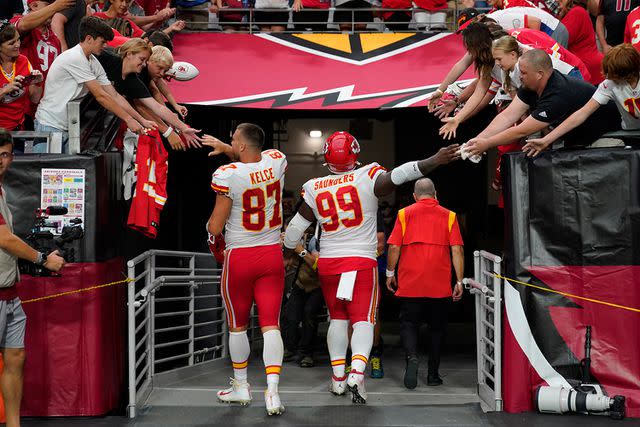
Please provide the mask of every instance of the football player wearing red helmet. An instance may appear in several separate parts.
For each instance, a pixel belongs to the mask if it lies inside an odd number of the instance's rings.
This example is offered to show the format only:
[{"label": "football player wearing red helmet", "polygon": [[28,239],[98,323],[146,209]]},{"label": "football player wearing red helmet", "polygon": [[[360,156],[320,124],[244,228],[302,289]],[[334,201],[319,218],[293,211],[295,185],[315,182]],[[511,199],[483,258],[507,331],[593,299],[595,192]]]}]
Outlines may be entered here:
[{"label": "football player wearing red helmet", "polygon": [[[354,403],[366,403],[366,392],[364,386],[364,374],[373,341],[375,319],[379,296],[376,255],[377,245],[376,231],[378,198],[390,194],[398,185],[423,177],[439,166],[456,160],[460,157],[458,144],[441,148],[435,155],[423,160],[405,163],[389,172],[375,162],[358,168],[358,158],[360,146],[356,138],[347,132],[341,131],[333,133],[326,141],[323,151],[327,168],[331,171],[331,175],[310,180],[303,187],[303,202],[298,212],[289,223],[285,233],[284,244],[287,249],[288,258],[311,222],[317,219],[321,226],[320,254],[317,266],[323,293],[331,318],[327,339],[333,373],[329,391],[339,396],[349,390]],[[348,345],[348,326],[350,322],[353,327],[351,342],[352,357],[349,377],[345,375],[345,358]]]}]

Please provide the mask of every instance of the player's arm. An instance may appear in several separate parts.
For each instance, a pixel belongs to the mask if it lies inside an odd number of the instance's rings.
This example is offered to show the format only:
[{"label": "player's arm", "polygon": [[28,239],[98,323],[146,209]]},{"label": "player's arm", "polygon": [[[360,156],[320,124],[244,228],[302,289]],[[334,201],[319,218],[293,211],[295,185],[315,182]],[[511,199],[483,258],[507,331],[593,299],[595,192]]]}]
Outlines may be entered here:
[{"label": "player's arm", "polygon": [[303,237],[304,233],[311,224],[315,218],[314,214],[311,208],[307,203],[303,201],[295,216],[291,219],[286,228],[283,243],[285,250],[284,254],[285,258],[289,258],[295,254],[295,248]]},{"label": "player's arm", "polygon": [[216,197],[215,205],[207,224],[207,229],[209,233],[215,237],[220,235],[230,215],[232,206],[232,199],[219,193]]},{"label": "player's arm", "polygon": [[429,174],[437,167],[454,161],[460,158],[459,148],[459,144],[453,144],[446,147],[441,148],[438,152],[429,158],[418,161],[408,162],[395,168],[390,172],[386,172],[378,175],[374,185],[374,193],[378,198],[389,194],[393,192],[396,186],[421,178]]},{"label": "player's arm", "polygon": [[208,156],[214,156],[222,154],[225,154],[232,162],[237,160],[231,146],[212,136],[205,134],[202,138],[202,145],[210,147],[214,149],[210,152],[209,152]]}]

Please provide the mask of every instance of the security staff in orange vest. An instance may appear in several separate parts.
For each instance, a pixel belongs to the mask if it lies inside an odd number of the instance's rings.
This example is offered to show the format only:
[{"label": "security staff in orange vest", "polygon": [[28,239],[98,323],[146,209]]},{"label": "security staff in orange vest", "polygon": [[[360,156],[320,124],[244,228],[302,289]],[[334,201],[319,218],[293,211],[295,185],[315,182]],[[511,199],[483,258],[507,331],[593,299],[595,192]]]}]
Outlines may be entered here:
[{"label": "security staff in orange vest", "polygon": [[[427,385],[434,386],[443,384],[438,372],[441,350],[444,340],[450,301],[460,301],[463,293],[462,281],[464,272],[464,260],[463,243],[455,213],[440,206],[436,197],[435,186],[429,178],[423,178],[415,182],[413,197],[417,203],[400,210],[393,230],[388,240],[387,279],[387,287],[400,301],[401,338],[406,355],[406,367],[404,377],[404,386],[411,390],[417,386],[418,360],[417,348],[419,327],[425,320],[429,323],[431,339],[430,340]],[[451,280],[451,259],[452,257],[457,280],[452,293]],[[396,281],[395,271],[399,258],[398,277]]]}]

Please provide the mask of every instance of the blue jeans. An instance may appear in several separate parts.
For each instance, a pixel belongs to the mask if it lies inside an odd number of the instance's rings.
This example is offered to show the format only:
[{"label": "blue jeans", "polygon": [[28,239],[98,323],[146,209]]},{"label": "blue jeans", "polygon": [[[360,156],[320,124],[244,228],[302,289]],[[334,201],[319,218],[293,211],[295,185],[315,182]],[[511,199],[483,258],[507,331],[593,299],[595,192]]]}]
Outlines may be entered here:
[{"label": "blue jeans", "polygon": [[584,80],[584,78],[578,68],[574,67],[567,75],[580,80]]},{"label": "blue jeans", "polygon": [[[42,124],[36,119],[34,122],[34,128],[36,132],[53,132],[62,134],[62,153],[68,153],[68,142],[69,136],[67,131],[56,128],[52,126]],[[39,144],[34,144],[33,151],[35,153],[46,153],[47,148],[46,144],[41,143]]]}]

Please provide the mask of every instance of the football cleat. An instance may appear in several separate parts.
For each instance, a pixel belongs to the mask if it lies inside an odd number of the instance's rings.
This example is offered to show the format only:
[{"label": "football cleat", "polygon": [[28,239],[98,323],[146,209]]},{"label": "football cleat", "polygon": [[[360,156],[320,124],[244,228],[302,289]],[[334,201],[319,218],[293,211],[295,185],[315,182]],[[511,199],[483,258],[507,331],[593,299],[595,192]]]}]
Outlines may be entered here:
[{"label": "football cleat", "polygon": [[366,404],[367,394],[364,385],[364,373],[352,370],[347,380],[347,386],[348,390],[352,393],[352,402],[358,404]]},{"label": "football cleat", "polygon": [[267,414],[270,416],[273,415],[279,415],[284,413],[285,409],[281,402],[278,392],[270,392],[269,390],[265,390],[265,401]]},{"label": "football cleat", "polygon": [[340,378],[333,376],[332,377],[330,385],[329,390],[333,395],[340,396],[345,395],[347,388],[347,377],[346,375]]},{"label": "football cleat", "polygon": [[227,403],[238,403],[244,406],[248,405],[251,401],[251,397],[250,386],[248,382],[240,382],[232,378],[230,382],[231,387],[227,389],[223,390],[217,392],[217,397],[220,402]]},{"label": "football cleat", "polygon": [[332,134],[327,140],[324,145],[323,152],[325,160],[325,164],[332,173],[341,173],[348,172],[354,169],[358,164],[357,160],[360,149],[359,143],[349,132],[339,131]]}]

